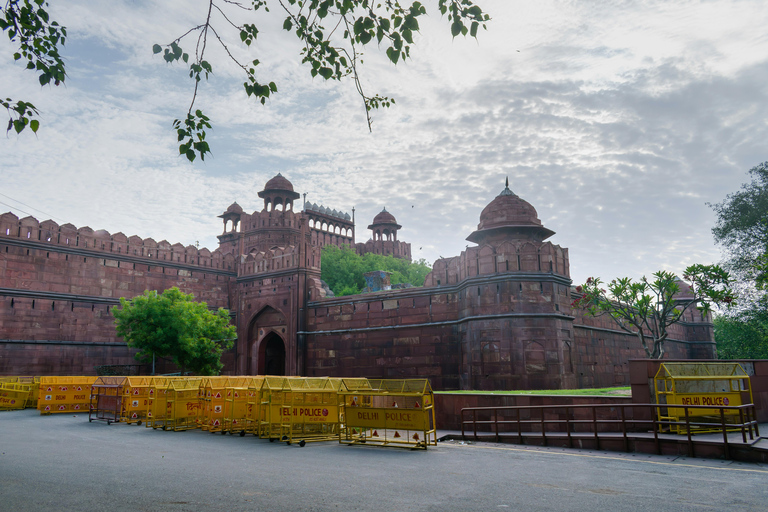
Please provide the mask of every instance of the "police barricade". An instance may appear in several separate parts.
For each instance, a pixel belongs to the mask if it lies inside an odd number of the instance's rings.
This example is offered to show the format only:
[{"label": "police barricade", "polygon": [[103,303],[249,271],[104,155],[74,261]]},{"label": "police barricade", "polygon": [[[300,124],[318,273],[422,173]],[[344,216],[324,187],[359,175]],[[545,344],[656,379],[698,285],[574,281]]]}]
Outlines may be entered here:
[{"label": "police barricade", "polygon": [[254,418],[254,412],[258,407],[261,388],[264,380],[264,376],[248,376],[244,377],[229,377],[225,384],[225,397],[222,433],[228,432],[232,434],[236,432],[243,436],[248,433],[256,434],[258,425]]},{"label": "police barricade", "polygon": [[171,381],[164,396],[165,410],[165,415],[161,429],[166,430],[181,431],[195,429],[199,427],[201,406],[199,398],[200,386],[202,379],[201,377],[191,378],[183,377]]},{"label": "police barricade", "polygon": [[148,405],[151,377],[130,376],[125,378],[122,389],[123,395],[122,402],[121,421],[131,424],[141,425],[147,418]]},{"label": "police barricade", "polygon": [[39,394],[39,386],[40,378],[31,376],[4,376],[0,378],[0,384],[4,383],[9,384],[24,384],[30,386],[30,394],[26,401],[25,408],[36,408]]},{"label": "police barricade", "polygon": [[154,376],[150,378],[147,392],[148,396],[146,413],[145,414],[146,420],[145,424],[147,428],[162,428],[165,424],[167,403],[165,399],[170,383],[181,377],[165,376]]},{"label": "police barricade", "polygon": [[57,413],[68,413],[85,412],[89,410],[90,406],[91,387],[96,380],[97,376],[40,376],[38,403],[37,408],[42,415]]},{"label": "police barricade", "polygon": [[287,417],[283,417],[282,412],[282,408],[286,403],[287,396],[284,390],[288,388],[286,380],[298,380],[302,377],[268,376],[264,376],[258,401],[258,406],[255,411],[256,418],[254,420],[258,425],[257,430],[259,438],[266,438],[271,441],[280,440],[287,437],[290,424]]},{"label": "police barricade", "polygon": [[424,449],[437,443],[434,408],[434,397],[428,379],[383,380],[369,379],[370,389],[356,387],[358,383],[347,385],[346,379],[342,379],[342,384],[338,394],[342,399],[344,426],[339,435],[339,442],[343,444],[370,444],[388,446],[399,446]]},{"label": "police barricade", "polygon": [[0,382],[0,411],[5,410],[19,410],[25,408],[32,394],[32,386],[29,384],[14,382]]},{"label": "police barricade", "polygon": [[[751,389],[749,376],[739,363],[708,363],[686,362],[684,363],[662,363],[654,379],[657,404],[708,406],[737,406],[754,403]],[[687,409],[688,419],[698,423],[713,423],[711,428],[700,425],[690,430],[698,432],[722,431],[720,409],[697,408]],[[668,424],[670,431],[680,434],[687,434],[685,423],[686,409],[679,407],[657,408],[659,421]],[[739,409],[723,409],[723,417],[726,423],[742,423]]]},{"label": "police barricade", "polygon": [[97,378],[91,387],[89,415],[89,422],[95,420],[106,421],[108,425],[112,423],[120,422],[123,409],[123,390],[126,377],[108,376],[103,376]]},{"label": "police barricade", "polygon": [[308,442],[337,440],[340,430],[340,423],[338,391],[341,381],[324,378],[285,379],[284,383],[282,405],[279,411],[281,418],[280,423],[285,426],[281,439],[288,444],[297,443],[303,447]]},{"label": "police barricade", "polygon": [[226,387],[227,377],[220,376],[202,378],[200,388],[201,415],[200,416],[200,428],[205,431],[225,433],[223,429],[224,423],[224,405],[226,398]]}]

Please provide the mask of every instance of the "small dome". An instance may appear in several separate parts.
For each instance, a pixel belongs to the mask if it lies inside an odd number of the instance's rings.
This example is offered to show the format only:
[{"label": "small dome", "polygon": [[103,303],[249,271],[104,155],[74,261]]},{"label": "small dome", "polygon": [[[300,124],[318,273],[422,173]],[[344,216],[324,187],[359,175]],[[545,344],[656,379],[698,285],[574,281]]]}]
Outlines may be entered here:
[{"label": "small dome", "polygon": [[284,177],[279,173],[267,182],[264,188],[265,191],[271,190],[275,190],[288,191],[293,192],[294,190],[292,183]]},{"label": "small dome", "polygon": [[384,208],[381,212],[374,217],[372,225],[381,224],[397,224],[395,217]]},{"label": "small dome", "polygon": [[239,214],[243,213],[243,209],[241,208],[237,202],[233,202],[227,209],[225,213],[235,213]]},{"label": "small dome", "polygon": [[352,219],[351,218],[349,214],[350,213],[345,213],[344,215],[344,219],[348,221]]}]

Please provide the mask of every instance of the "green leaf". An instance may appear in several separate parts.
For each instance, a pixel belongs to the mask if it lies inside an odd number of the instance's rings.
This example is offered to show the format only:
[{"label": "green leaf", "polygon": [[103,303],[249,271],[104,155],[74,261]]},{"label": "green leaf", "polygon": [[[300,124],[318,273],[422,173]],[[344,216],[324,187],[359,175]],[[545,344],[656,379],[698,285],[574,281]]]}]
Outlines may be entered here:
[{"label": "green leaf", "polygon": [[30,121],[30,126],[31,130],[35,133],[38,131],[39,125],[39,121],[35,119],[35,120]]},{"label": "green leaf", "polygon": [[189,149],[191,150],[187,150],[185,154],[187,158],[190,162],[193,162],[195,160],[196,156],[194,150]]},{"label": "green leaf", "polygon": [[152,50],[153,48],[153,54],[156,54],[161,52],[162,51],[162,47],[160,45],[156,44],[154,44]]},{"label": "green leaf", "polygon": [[457,36],[461,33],[463,26],[464,28],[463,23],[459,20],[455,20],[451,25],[451,33],[453,37]]},{"label": "green leaf", "polygon": [[392,63],[397,64],[398,61],[400,56],[400,52],[395,49],[391,47],[386,50],[387,57],[388,56]]},{"label": "green leaf", "polygon": [[293,26],[292,21],[290,17],[286,18],[283,24],[283,29],[287,31],[289,31],[291,30]]}]

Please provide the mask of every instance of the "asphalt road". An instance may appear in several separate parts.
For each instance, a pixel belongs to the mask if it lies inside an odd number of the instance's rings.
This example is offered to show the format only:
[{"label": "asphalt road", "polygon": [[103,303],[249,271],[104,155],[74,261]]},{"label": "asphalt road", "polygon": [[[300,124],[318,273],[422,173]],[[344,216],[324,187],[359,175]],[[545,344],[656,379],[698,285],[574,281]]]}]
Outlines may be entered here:
[{"label": "asphalt road", "polygon": [[122,424],[89,423],[86,415],[56,415],[41,417],[36,410],[0,412],[0,511],[86,511],[90,510],[173,511],[225,510],[230,511],[579,511],[764,511],[768,509],[768,466],[724,461],[525,447],[511,445],[443,443],[427,451],[340,445],[334,442],[309,444],[303,448],[248,437],[214,435],[203,431],[167,432]]}]

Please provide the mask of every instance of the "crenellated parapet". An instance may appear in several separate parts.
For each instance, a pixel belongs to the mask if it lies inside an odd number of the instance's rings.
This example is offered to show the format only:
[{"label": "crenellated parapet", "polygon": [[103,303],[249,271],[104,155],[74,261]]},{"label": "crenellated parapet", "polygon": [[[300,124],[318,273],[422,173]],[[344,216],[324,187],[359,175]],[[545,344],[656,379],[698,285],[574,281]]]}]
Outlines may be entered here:
[{"label": "crenellated parapet", "polygon": [[440,259],[434,262],[431,272],[426,277],[424,286],[435,286],[456,284],[470,277],[513,272],[548,273],[570,278],[568,249],[546,242],[513,240],[504,242],[498,245],[486,244],[480,247],[469,247],[457,257]]},{"label": "crenellated parapet", "polygon": [[59,225],[50,219],[40,222],[32,216],[21,218],[10,212],[0,215],[0,238],[18,239],[41,244],[42,246],[75,248],[82,250],[121,255],[131,258],[138,258],[222,270],[234,270],[235,261],[233,255],[224,255],[218,249],[212,252],[206,248],[199,249],[191,245],[185,247],[179,243],[171,245],[167,240],[157,242],[151,238],[144,239],[135,235],[128,237],[122,233],[111,234],[105,230],[94,230],[87,226],[78,228],[69,223]]},{"label": "crenellated parapet", "polygon": [[299,266],[299,249],[295,246],[290,246],[286,247],[276,247],[270,250],[264,251],[254,251],[241,257],[240,276],[257,274],[295,268]]},{"label": "crenellated parapet", "polygon": [[369,239],[368,242],[355,244],[355,248],[358,254],[363,255],[369,253],[377,254],[387,256],[391,256],[402,259],[411,260],[411,244],[403,241],[393,240]]}]

